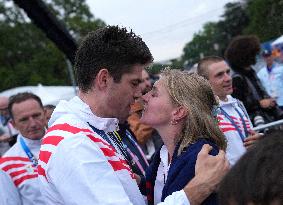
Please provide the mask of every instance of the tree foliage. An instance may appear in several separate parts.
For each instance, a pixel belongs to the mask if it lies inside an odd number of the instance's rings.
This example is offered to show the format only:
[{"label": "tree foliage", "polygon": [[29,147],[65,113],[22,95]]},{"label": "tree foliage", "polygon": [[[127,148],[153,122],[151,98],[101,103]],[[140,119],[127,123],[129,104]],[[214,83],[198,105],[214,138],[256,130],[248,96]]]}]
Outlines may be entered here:
[{"label": "tree foliage", "polygon": [[282,14],[283,6],[283,0],[243,0],[238,2],[228,3],[225,6],[225,10],[220,21],[216,22],[210,22],[204,25],[203,29],[194,35],[193,39],[185,45],[181,61],[191,66],[199,61],[202,57],[210,55],[217,55],[222,56],[228,44],[235,36],[245,34],[254,34],[258,36],[262,42],[268,41],[277,38],[283,34],[283,12]]},{"label": "tree foliage", "polygon": [[[39,83],[46,85],[65,85],[72,84],[68,76],[66,60],[65,56],[57,48],[50,40],[46,38],[45,34],[35,26],[31,22],[21,9],[11,3],[12,1],[0,0],[0,74],[1,78],[0,85],[0,90],[3,90],[19,86],[32,85],[36,85]],[[62,22],[66,24],[67,28],[78,42],[82,36],[89,32],[105,25],[105,23],[101,20],[94,18],[84,0],[76,1],[78,0],[46,0],[45,2],[52,11]]]},{"label": "tree foliage", "polygon": [[283,16],[283,0],[246,0],[247,6],[247,11],[250,18],[250,23],[245,30],[245,32],[251,34],[255,34],[259,37],[261,41],[268,41],[282,35],[283,33],[283,20],[282,22]]},{"label": "tree foliage", "polygon": [[210,55],[217,55],[222,56],[227,45],[232,38],[243,33],[244,28],[248,25],[248,18],[246,10],[242,3],[236,2],[234,3],[229,3],[225,5],[225,10],[221,20],[217,22],[210,22],[204,25],[203,30],[195,34],[194,35],[192,41],[188,42],[184,47],[183,52],[182,61],[185,62],[191,66],[200,60],[202,57]]}]

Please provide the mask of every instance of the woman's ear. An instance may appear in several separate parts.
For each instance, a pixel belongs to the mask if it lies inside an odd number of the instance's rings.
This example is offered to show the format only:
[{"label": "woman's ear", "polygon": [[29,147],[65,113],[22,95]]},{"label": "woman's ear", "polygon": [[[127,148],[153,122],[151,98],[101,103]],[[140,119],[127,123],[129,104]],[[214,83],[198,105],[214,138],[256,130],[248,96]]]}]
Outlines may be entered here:
[{"label": "woman's ear", "polygon": [[181,106],[179,106],[175,108],[175,111],[173,111],[173,120],[178,122],[179,121],[184,118],[187,117],[188,112],[186,108],[185,110],[185,107]]}]

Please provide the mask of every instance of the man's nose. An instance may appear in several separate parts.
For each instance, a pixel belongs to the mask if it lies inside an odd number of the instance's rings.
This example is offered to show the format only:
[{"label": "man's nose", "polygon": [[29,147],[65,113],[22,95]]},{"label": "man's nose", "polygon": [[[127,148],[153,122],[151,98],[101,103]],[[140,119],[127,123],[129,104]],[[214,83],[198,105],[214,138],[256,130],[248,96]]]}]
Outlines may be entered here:
[{"label": "man's nose", "polygon": [[230,81],[232,79],[230,74],[229,73],[225,73],[224,76],[224,80],[226,81]]},{"label": "man's nose", "polygon": [[37,125],[36,120],[32,117],[30,117],[29,122],[30,126],[33,127]]},{"label": "man's nose", "polygon": [[142,88],[139,86],[138,86],[134,93],[134,98],[136,99],[141,97],[142,95]]}]

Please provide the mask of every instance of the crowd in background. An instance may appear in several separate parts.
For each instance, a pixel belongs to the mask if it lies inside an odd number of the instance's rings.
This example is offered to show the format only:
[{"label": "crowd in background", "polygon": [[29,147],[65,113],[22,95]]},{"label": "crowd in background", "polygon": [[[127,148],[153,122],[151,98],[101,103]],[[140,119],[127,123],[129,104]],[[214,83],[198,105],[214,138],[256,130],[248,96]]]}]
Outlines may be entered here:
[{"label": "crowd in background", "polygon": [[[39,97],[31,93],[20,93],[10,97],[0,97],[1,124],[0,131],[0,188],[0,201],[2,205],[15,204],[144,204],[145,195],[149,204],[283,204],[283,174],[280,159],[283,155],[282,142],[283,136],[280,127],[265,129],[261,133],[254,131],[254,127],[283,119],[283,65],[274,62],[274,52],[271,47],[261,48],[257,36],[239,36],[233,39],[227,47],[224,57],[214,56],[207,56],[200,60],[194,74],[168,68],[161,72],[160,79],[151,80],[146,68],[154,61],[150,51],[142,40],[134,34],[118,27],[109,26],[88,35],[82,42],[77,54],[75,63],[78,85],[80,90],[79,95],[69,101],[63,101],[56,105],[43,105]],[[253,67],[259,55],[263,57],[265,65],[256,73]],[[105,52],[99,56],[96,51]],[[105,41],[106,37],[112,39]]]}]

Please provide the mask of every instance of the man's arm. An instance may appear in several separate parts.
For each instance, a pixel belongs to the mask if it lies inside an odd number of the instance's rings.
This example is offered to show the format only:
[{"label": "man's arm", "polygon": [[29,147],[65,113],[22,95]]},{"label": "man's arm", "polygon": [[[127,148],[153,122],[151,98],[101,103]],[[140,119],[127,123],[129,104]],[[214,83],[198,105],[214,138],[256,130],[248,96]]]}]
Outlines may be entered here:
[{"label": "man's arm", "polygon": [[[121,179],[122,174],[119,179],[119,174],[113,171],[111,165],[107,159],[102,153],[98,147],[85,136],[81,135],[69,139],[65,139],[59,146],[55,153],[51,156],[50,163],[48,166],[46,175],[49,183],[53,184],[55,186],[56,190],[63,200],[65,204],[98,204],[102,205],[115,204],[127,205],[132,204],[129,198],[129,194],[125,193],[131,189],[133,193],[136,188],[138,193],[138,186],[134,184],[134,180],[130,178],[126,170],[119,166],[117,159],[113,155],[113,166],[117,166],[118,172],[124,172],[125,176]],[[129,186],[135,185],[135,187],[130,187],[123,186],[121,181],[128,181],[133,180],[133,183],[128,183]],[[110,152],[108,154],[112,156]]]},{"label": "man's arm", "polygon": [[11,141],[12,138],[7,134],[2,134],[4,135],[0,135],[0,142],[7,142]]},{"label": "man's arm", "polygon": [[246,137],[244,141],[244,145],[247,149],[249,148],[260,139],[263,135],[262,133],[258,133],[254,131],[251,131],[249,136],[247,138]]},{"label": "man's arm", "polygon": [[19,194],[18,190],[14,184],[11,178],[2,170],[0,170],[0,204],[3,205],[21,205],[22,203]]}]

